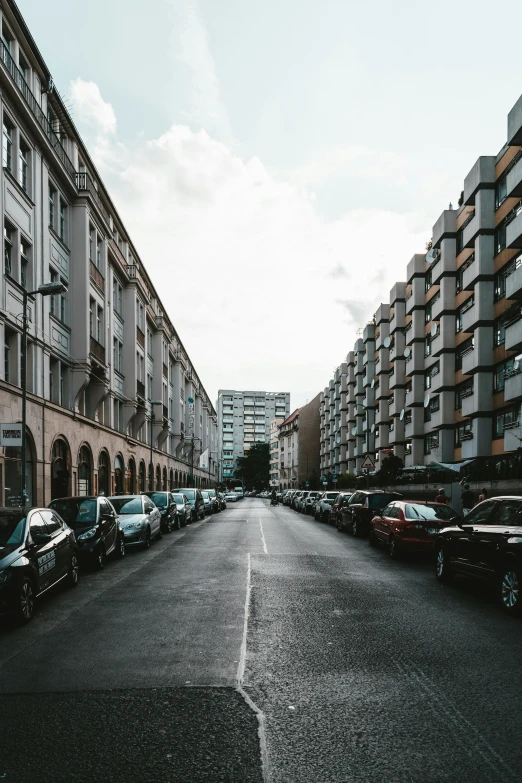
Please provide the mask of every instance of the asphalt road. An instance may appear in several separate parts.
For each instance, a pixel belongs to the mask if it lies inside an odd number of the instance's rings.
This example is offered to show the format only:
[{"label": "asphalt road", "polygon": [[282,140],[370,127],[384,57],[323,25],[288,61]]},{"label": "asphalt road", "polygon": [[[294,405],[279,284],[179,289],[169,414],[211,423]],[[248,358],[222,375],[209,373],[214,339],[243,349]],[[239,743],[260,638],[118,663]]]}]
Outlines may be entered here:
[{"label": "asphalt road", "polygon": [[504,616],[488,590],[462,581],[444,588],[435,581],[431,564],[425,561],[392,562],[386,553],[281,506],[273,509],[263,500],[245,499],[210,519],[164,537],[147,552],[132,552],[122,561],[109,562],[102,573],[84,573],[77,590],[58,588],[40,603],[34,622],[20,629],[5,621],[0,626],[0,781],[10,783],[112,782],[196,783],[208,781],[291,783],[363,783],[522,782],[522,622]]}]

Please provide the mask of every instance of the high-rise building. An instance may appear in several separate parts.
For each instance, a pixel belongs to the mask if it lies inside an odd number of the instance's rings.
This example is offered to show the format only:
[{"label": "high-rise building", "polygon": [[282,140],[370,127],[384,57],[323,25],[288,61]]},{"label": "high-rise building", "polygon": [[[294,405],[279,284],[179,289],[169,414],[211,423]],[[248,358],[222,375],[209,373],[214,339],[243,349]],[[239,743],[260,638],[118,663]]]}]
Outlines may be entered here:
[{"label": "high-rise building", "polygon": [[278,430],[280,461],[280,468],[279,481],[281,489],[305,489],[308,482],[313,488],[319,487],[320,475],[320,404],[321,394],[317,394],[313,400],[302,407],[297,409],[279,425]]},{"label": "high-rise building", "polygon": [[[26,484],[29,503],[41,505],[58,496],[173,488],[191,481],[202,486],[214,485],[217,478],[217,420],[214,408],[130,236],[53,82],[51,75],[15,3],[7,0],[1,4],[0,75],[3,151],[0,194],[4,249],[0,291],[0,339],[4,356],[0,366],[0,418],[4,424],[22,420],[22,328],[24,291],[34,292],[48,281],[63,283],[68,290],[47,296],[36,293],[28,297],[27,402],[27,457]],[[21,501],[21,456],[19,447],[0,448],[0,505],[13,505]],[[199,453],[209,451],[204,470],[199,467]]]},{"label": "high-rise building", "polygon": [[255,442],[269,443],[271,419],[287,417],[290,407],[290,392],[282,392],[219,390],[217,404],[218,430],[218,447],[222,462],[221,479],[226,480],[232,478],[234,474],[236,459],[244,455]]}]

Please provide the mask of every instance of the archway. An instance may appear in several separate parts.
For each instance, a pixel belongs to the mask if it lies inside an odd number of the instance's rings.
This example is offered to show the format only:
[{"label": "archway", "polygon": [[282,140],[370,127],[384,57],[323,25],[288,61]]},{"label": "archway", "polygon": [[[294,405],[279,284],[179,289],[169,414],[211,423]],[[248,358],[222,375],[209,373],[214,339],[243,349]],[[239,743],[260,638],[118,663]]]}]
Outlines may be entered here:
[{"label": "archway", "polygon": [[83,496],[87,496],[92,494],[92,455],[90,447],[88,444],[84,444],[80,449],[78,459],[78,495]]},{"label": "archway", "polygon": [[71,496],[71,453],[68,444],[64,438],[60,436],[53,443],[51,462],[51,499]]},{"label": "archway", "polygon": [[102,450],[99,455],[98,468],[98,494],[107,496],[111,494],[110,485],[110,463],[108,453],[104,450]]},{"label": "archway", "polygon": [[174,474],[175,479],[174,477],[175,487],[178,488],[179,486],[180,480],[178,480],[178,471],[176,470]]},{"label": "archway", "polygon": [[143,459],[140,463],[139,472],[139,492],[146,492],[146,468]]},{"label": "archway", "polygon": [[125,493],[124,479],[125,475],[123,458],[119,453],[115,459],[114,475],[115,477],[115,494],[120,495]]},{"label": "archway", "polygon": [[[22,490],[21,447],[5,447],[5,506],[22,506]],[[35,471],[36,455],[34,441],[30,430],[26,427],[26,470],[25,479],[26,495],[25,506],[36,505],[36,486]]]},{"label": "archway", "polygon": [[136,464],[134,458],[130,456],[128,464],[128,486],[127,490],[128,494],[136,494]]},{"label": "archway", "polygon": [[159,464],[156,468],[155,487],[156,491],[160,491],[161,489],[161,470]]},{"label": "archway", "polygon": [[170,469],[169,474],[169,490],[171,491],[175,488],[174,481],[174,473],[173,469]]},{"label": "archway", "polygon": [[162,477],[162,489],[163,491],[167,491],[168,487],[167,482],[167,468],[165,467],[163,468]]}]

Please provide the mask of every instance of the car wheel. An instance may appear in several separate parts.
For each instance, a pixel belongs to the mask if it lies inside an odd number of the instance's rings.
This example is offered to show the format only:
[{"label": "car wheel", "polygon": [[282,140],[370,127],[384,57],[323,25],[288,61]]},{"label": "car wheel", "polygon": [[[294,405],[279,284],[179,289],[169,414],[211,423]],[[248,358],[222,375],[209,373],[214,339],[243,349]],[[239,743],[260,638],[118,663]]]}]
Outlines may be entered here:
[{"label": "car wheel", "polygon": [[172,520],[168,520],[167,523],[166,527],[166,531],[167,533],[171,533],[173,529]]},{"label": "car wheel", "polygon": [[370,528],[368,541],[369,545],[373,547],[377,547],[378,545],[378,540],[373,529],[374,528]]},{"label": "car wheel", "polygon": [[500,581],[500,597],[504,609],[508,614],[517,615],[521,614],[522,601],[520,593],[522,582],[522,573],[516,565],[508,564],[502,569]]},{"label": "car wheel", "polygon": [[158,539],[156,540],[161,540],[163,537],[163,531],[160,524],[158,532],[156,538]]},{"label": "car wheel", "polygon": [[448,583],[452,581],[454,575],[449,563],[449,558],[443,546],[440,546],[436,552],[436,576],[439,582],[444,583]]},{"label": "car wheel", "polygon": [[399,559],[400,555],[400,551],[395,537],[391,535],[388,546],[390,557],[395,560]]},{"label": "car wheel", "polygon": [[77,552],[72,552],[71,559],[69,569],[67,577],[68,584],[72,587],[78,586],[79,578],[79,560]]},{"label": "car wheel", "polygon": [[116,557],[120,559],[124,558],[126,553],[125,544],[125,540],[123,535],[120,535],[116,549]]},{"label": "car wheel", "polygon": [[341,521],[338,516],[336,519],[336,527],[339,532],[342,532],[343,527],[342,525],[342,521]]},{"label": "car wheel", "polygon": [[15,613],[18,620],[23,623],[28,623],[33,618],[35,599],[34,588],[32,580],[28,577],[24,577],[22,580],[17,592],[15,602]]},{"label": "car wheel", "polygon": [[105,551],[101,545],[95,555],[94,565],[96,570],[103,570],[105,563]]},{"label": "car wheel", "polygon": [[150,528],[147,528],[145,539],[143,543],[142,548],[145,550],[149,549],[151,544],[151,533]]}]

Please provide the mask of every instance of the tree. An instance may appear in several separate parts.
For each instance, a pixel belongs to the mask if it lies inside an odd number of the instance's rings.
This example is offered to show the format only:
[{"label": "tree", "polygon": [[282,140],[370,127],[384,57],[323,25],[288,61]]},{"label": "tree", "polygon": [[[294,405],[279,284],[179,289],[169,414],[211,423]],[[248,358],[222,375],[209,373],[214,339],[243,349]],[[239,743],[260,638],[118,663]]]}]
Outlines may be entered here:
[{"label": "tree", "polygon": [[254,443],[244,457],[237,458],[236,463],[235,478],[241,481],[249,490],[254,488],[259,489],[267,487],[269,483],[270,463],[269,444],[265,443]]},{"label": "tree", "polygon": [[388,455],[383,460],[380,469],[376,475],[376,477],[380,485],[387,486],[396,483],[398,475],[403,467],[403,463],[401,459],[394,455]]}]

